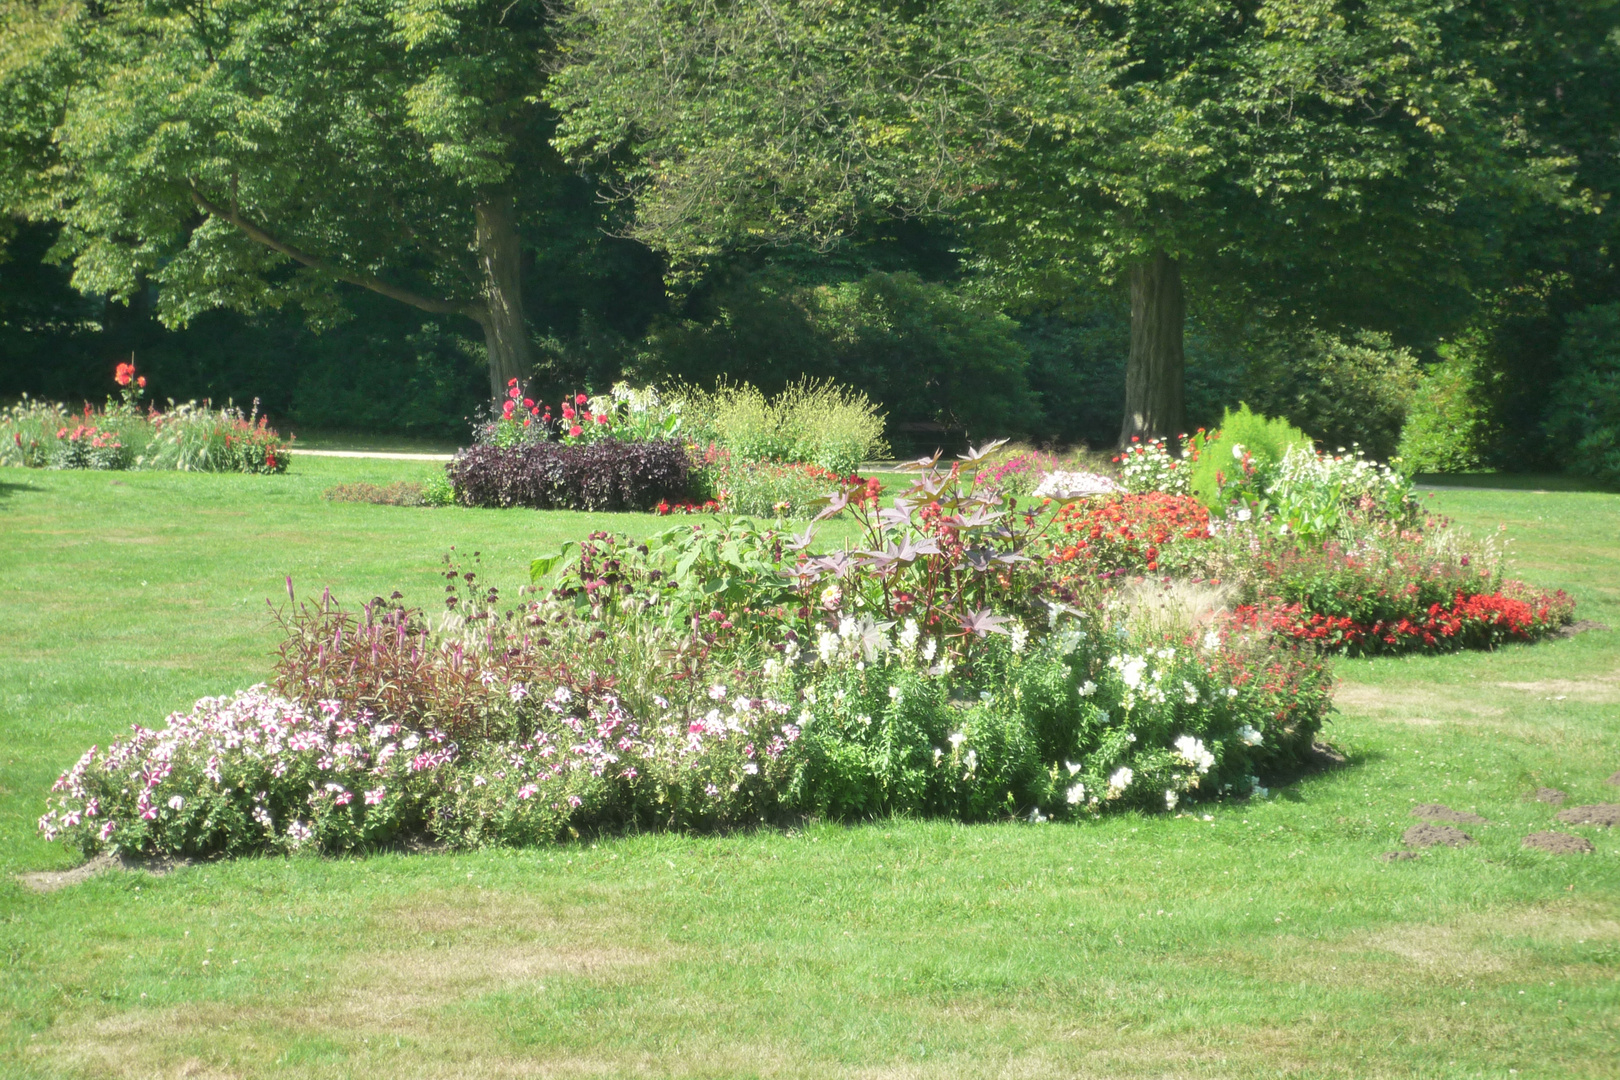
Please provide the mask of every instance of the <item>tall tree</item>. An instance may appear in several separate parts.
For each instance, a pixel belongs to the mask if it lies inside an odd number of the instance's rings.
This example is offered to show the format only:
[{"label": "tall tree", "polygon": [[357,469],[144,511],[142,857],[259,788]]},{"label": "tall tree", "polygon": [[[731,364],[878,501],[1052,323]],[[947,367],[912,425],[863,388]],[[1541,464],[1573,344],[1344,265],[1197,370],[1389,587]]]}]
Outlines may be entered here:
[{"label": "tall tree", "polygon": [[625,189],[640,198],[638,229],[679,258],[806,233],[828,242],[860,214],[953,212],[971,224],[974,253],[1011,301],[1047,300],[1123,278],[1131,283],[1132,335],[1121,438],[1177,434],[1182,422],[1182,330],[1189,284],[1205,302],[1265,300],[1281,308],[1455,302],[1491,253],[1494,220],[1531,201],[1564,199],[1560,161],[1531,145],[1458,44],[1453,0],[1250,0],[1237,4],[982,0],[857,4],[831,0],[776,6],[579,0],[578,45],[554,89],[570,109],[563,140],[575,156],[633,150]]},{"label": "tall tree", "polygon": [[550,17],[544,0],[341,0],[101,0],[90,3],[7,0],[4,11],[30,29],[0,60],[0,193],[17,212],[64,225],[57,255],[73,260],[76,287],[123,298],[149,282],[159,287],[159,316],[176,326],[213,307],[251,311],[296,302],[321,317],[338,317],[342,285],[363,288],[431,313],[468,317],[483,328],[493,392],[532,370],[520,279],[522,229],[560,162],[550,147],[551,118],[541,99]]}]

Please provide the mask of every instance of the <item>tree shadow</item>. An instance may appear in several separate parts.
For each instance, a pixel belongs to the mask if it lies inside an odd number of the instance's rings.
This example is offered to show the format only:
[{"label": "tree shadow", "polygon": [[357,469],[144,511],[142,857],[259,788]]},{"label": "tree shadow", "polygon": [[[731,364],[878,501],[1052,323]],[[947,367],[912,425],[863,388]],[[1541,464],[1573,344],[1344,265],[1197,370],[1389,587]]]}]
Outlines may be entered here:
[{"label": "tree shadow", "polygon": [[15,494],[22,492],[30,492],[37,493],[45,490],[30,483],[12,483],[0,481],[0,502],[7,500]]},{"label": "tree shadow", "polygon": [[1381,759],[1386,755],[1376,752],[1362,752],[1349,756],[1327,743],[1317,739],[1303,756],[1300,762],[1286,769],[1280,769],[1264,777],[1265,785],[1276,792],[1277,796],[1292,802],[1304,801],[1305,796],[1297,788],[1300,781],[1326,774],[1363,766]]}]

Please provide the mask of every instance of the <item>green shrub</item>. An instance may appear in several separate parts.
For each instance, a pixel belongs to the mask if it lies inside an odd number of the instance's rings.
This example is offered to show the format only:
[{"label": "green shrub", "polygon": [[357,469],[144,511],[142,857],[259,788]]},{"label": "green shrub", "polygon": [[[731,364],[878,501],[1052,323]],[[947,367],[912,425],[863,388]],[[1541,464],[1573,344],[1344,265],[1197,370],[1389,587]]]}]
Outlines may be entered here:
[{"label": "green shrub", "polygon": [[1280,465],[1290,448],[1298,446],[1308,450],[1315,450],[1311,438],[1284,419],[1273,418],[1251,411],[1247,403],[1241,403],[1236,411],[1225,410],[1217,436],[1195,441],[1197,453],[1192,464],[1190,491],[1212,509],[1223,505],[1222,484],[1242,468],[1244,453],[1248,454],[1248,464],[1257,470]]},{"label": "green shrub", "polygon": [[1408,351],[1394,345],[1386,334],[1362,330],[1344,337],[1313,328],[1305,333],[1284,336],[1263,350],[1250,367],[1249,400],[1265,414],[1282,417],[1318,440],[1328,450],[1359,445],[1370,456],[1385,460],[1396,453],[1404,423],[1419,382],[1417,359]]},{"label": "green shrub", "polygon": [[854,472],[863,460],[889,452],[884,437],[884,414],[861,392],[829,382],[806,379],[789,385],[781,394],[770,400],[753,385],[720,383],[712,393],[685,386],[678,391],[686,434],[700,442],[714,441],[737,460],[760,462],[804,462],[844,475]]},{"label": "green shrub", "polygon": [[1545,428],[1549,437],[1562,446],[1558,455],[1572,472],[1609,484],[1620,484],[1620,303],[1592,307],[1570,318],[1560,349],[1560,368],[1567,374],[1554,385]]},{"label": "green shrub", "polygon": [[1410,473],[1458,473],[1480,467],[1491,438],[1489,378],[1486,374],[1484,343],[1478,335],[1472,335],[1440,347],[1441,361],[1426,368],[1420,378],[1401,432],[1398,454],[1403,468]]}]

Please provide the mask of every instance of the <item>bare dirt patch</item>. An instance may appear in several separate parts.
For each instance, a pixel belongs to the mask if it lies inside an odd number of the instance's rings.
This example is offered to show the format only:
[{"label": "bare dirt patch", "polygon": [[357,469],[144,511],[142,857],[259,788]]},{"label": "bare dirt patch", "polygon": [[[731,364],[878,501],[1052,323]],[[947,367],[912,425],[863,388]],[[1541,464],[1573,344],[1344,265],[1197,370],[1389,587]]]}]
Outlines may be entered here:
[{"label": "bare dirt patch", "polygon": [[63,871],[44,871],[16,874],[16,879],[22,887],[34,892],[49,893],[86,881],[101,873],[119,870],[141,870],[161,876],[183,865],[189,865],[189,860],[143,860],[101,854],[76,867]]},{"label": "bare dirt patch", "polygon": [[1387,851],[1378,856],[1381,861],[1390,862],[1413,860],[1421,858],[1422,854],[1420,852],[1408,851]]},{"label": "bare dirt patch", "polygon": [[1610,785],[1620,786],[1620,771],[1618,771],[1607,778],[1606,783]]},{"label": "bare dirt patch", "polygon": [[1524,682],[1498,682],[1496,686],[1546,698],[1574,700],[1585,703],[1620,703],[1620,670],[1604,675],[1574,679],[1549,679]]},{"label": "bare dirt patch", "polygon": [[1524,795],[1524,801],[1535,801],[1547,804],[1556,805],[1562,804],[1567,797],[1566,793],[1556,788],[1544,787],[1539,787]]},{"label": "bare dirt patch", "polygon": [[1591,842],[1582,837],[1554,831],[1544,831],[1528,835],[1523,841],[1523,846],[1556,854],[1566,854],[1589,853],[1595,850]]},{"label": "bare dirt patch", "polygon": [[1620,804],[1594,804],[1567,808],[1560,811],[1556,816],[1558,820],[1567,824],[1583,824],[1610,827],[1620,823]]},{"label": "bare dirt patch", "polygon": [[1403,834],[1402,842],[1411,847],[1454,846],[1461,846],[1474,843],[1473,837],[1454,826],[1425,823],[1408,828]]},{"label": "bare dirt patch", "polygon": [[1442,804],[1422,804],[1412,808],[1411,815],[1427,821],[1440,821],[1467,824],[1481,825],[1486,823],[1486,819],[1475,813],[1454,810]]},{"label": "bare dirt patch", "polygon": [[1560,628],[1555,633],[1556,637],[1571,638],[1581,633],[1592,631],[1606,632],[1612,629],[1608,625],[1598,621],[1582,619],[1575,621]]}]

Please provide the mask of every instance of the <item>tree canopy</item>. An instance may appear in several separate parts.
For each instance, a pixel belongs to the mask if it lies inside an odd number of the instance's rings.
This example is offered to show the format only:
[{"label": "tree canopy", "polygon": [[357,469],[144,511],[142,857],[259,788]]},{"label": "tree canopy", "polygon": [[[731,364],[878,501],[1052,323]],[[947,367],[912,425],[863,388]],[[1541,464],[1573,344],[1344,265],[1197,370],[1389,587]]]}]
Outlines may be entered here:
[{"label": "tree canopy", "polygon": [[5,160],[10,201],[29,216],[63,223],[58,253],[73,259],[75,286],[125,299],[148,281],[159,288],[159,316],[177,326],[214,307],[249,311],[295,303],[332,318],[340,305],[339,282],[358,286],[435,314],[467,316],[484,327],[493,384],[528,376],[531,363],[519,281],[520,225],[535,211],[560,163],[551,151],[541,55],[550,42],[547,7],[539,0],[222,0],[205,4],[149,0],[67,3],[47,11],[12,1],[31,29],[0,68],[0,97],[8,117]]}]

